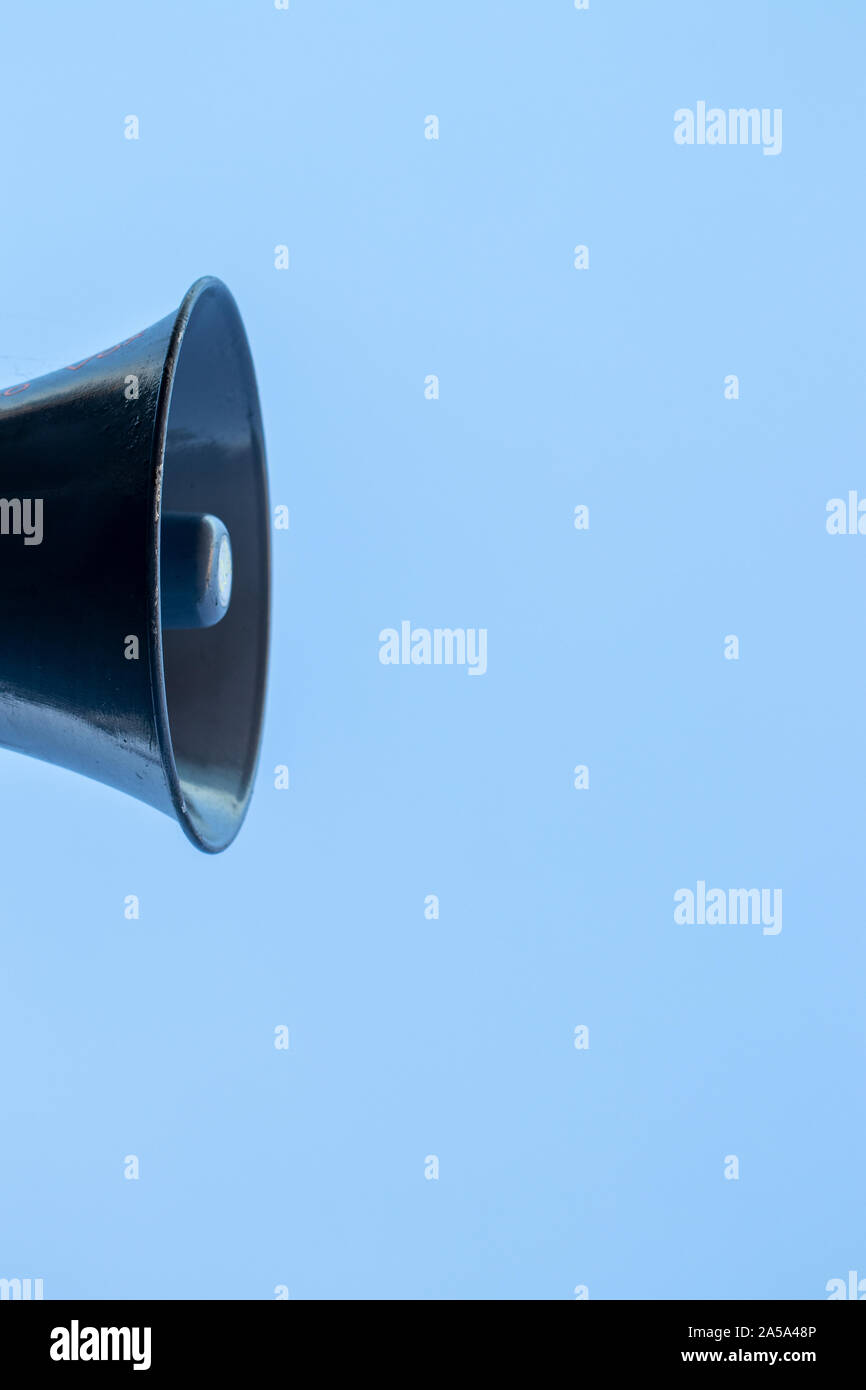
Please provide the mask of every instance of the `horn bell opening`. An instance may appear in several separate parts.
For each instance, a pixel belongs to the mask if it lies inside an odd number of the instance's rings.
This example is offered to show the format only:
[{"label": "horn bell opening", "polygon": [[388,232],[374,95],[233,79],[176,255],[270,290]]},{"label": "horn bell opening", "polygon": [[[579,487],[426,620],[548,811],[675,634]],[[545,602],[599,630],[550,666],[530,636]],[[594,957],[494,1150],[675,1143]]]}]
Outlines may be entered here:
[{"label": "horn bell opening", "polygon": [[[264,440],[255,374],[244,328],[232,295],[221,281],[208,278],[195,283],[180,308],[166,360],[157,415],[155,450],[157,457],[152,586],[152,633],[157,731],[174,809],[185,832],[198,848],[214,854],[226,848],[240,829],[252,791],[263,720],[269,621],[269,511]],[[230,549],[220,541],[220,554],[230,559],[230,599],[218,611],[218,622],[206,616],[207,583],[195,579],[207,571],[200,558],[214,519],[227,535]]]}]

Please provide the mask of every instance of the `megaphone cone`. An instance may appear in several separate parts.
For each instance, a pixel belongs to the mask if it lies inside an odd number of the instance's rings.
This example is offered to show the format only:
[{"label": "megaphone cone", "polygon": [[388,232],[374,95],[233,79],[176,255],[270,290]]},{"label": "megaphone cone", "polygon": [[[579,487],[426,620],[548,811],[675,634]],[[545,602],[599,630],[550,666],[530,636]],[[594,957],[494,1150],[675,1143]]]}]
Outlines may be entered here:
[{"label": "megaphone cone", "polygon": [[223,282],[207,277],[194,283],[178,311],[111,348],[35,380],[0,391],[0,745],[93,777],[176,817],[195,846],[208,852],[222,851],[236,835],[248,806],[258,756],[265,691],[269,620],[269,511],[264,440],[253,364],[238,308]]}]

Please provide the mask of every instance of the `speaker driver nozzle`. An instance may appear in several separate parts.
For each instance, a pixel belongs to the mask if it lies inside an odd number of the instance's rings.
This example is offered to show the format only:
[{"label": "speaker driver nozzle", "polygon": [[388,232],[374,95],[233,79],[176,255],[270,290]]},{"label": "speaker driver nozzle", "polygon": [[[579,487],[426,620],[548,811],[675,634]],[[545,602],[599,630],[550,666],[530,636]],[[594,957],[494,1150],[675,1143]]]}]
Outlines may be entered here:
[{"label": "speaker driver nozzle", "polygon": [[228,611],[232,586],[232,553],[228,530],[220,519],[210,514],[189,514],[169,512],[162,516],[160,547],[160,589],[162,626],[166,629],[192,629],[209,627],[219,622]]}]

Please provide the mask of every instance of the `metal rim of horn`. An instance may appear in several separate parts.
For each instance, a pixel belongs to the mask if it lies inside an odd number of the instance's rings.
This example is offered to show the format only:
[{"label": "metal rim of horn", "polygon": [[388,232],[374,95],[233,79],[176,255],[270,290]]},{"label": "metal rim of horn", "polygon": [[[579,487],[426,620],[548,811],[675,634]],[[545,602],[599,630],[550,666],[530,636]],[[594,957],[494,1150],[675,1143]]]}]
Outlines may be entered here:
[{"label": "metal rim of horn", "polygon": [[[156,420],[154,451],[157,473],[155,490],[154,537],[150,558],[152,605],[151,641],[159,648],[154,664],[157,725],[173,805],[185,833],[198,848],[214,853],[226,848],[236,836],[248,809],[258,760],[264,709],[268,653],[270,588],[269,513],[265,446],[254,368],[244,327],[232,294],[216,277],[202,277],[189,289],[179,309],[165,363]],[[232,544],[233,571],[243,557],[258,568],[252,627],[239,638],[249,650],[240,655],[254,679],[251,703],[244,725],[237,726],[237,709],[226,694],[200,680],[190,707],[171,709],[167,681],[167,659],[182,661],[186,655],[181,649],[170,655],[161,617],[160,568],[163,495],[172,482],[165,473],[173,397],[178,386],[183,387],[182,371],[190,362],[189,327],[204,296],[214,296],[224,317],[226,341],[238,378],[247,380],[243,398],[249,425],[250,490],[245,496],[238,488],[235,505],[258,513],[252,519],[255,535],[246,542],[250,554],[239,555],[238,528],[224,517]],[[189,775],[179,770],[171,724],[177,725],[179,713],[199,718],[205,703],[217,714],[222,756],[220,764],[229,777],[216,802],[204,796]],[[179,648],[191,640],[187,633],[176,640]],[[230,784],[233,769],[238,769],[234,788]],[[245,514],[243,521],[248,529],[252,518]],[[224,637],[222,624],[214,635]],[[215,665],[208,665],[208,678]]]},{"label": "metal rim of horn", "polygon": [[[7,581],[0,596],[0,745],[55,763],[109,784],[177,818],[190,841],[201,850],[218,854],[234,840],[248,808],[258,759],[266,688],[270,594],[269,508],[265,449],[257,384],[247,337],[233,296],[219,279],[196,280],[176,312],[116,346],[38,379],[0,390],[0,445],[3,479],[0,549]],[[14,521],[37,490],[41,529],[15,548]]]}]

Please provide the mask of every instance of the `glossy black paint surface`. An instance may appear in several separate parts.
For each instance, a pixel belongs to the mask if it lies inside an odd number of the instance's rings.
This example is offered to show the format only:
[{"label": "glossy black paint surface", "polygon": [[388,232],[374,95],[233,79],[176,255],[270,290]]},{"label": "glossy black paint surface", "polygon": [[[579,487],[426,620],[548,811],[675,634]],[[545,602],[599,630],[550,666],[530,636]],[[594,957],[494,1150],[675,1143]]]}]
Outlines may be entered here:
[{"label": "glossy black paint surface", "polygon": [[[0,493],[7,502],[42,499],[42,542],[27,544],[14,530],[15,508],[6,507],[7,533],[0,536],[0,744],[103,781],[177,818],[198,848],[217,853],[235,838],[249,801],[261,733],[267,661],[269,593],[269,515],[264,445],[255,376],[242,323],[230,291],[218,280],[204,279],[193,285],[178,311],[120,344],[34,381],[0,390]],[[214,514],[228,527],[233,555],[233,586],[230,608],[219,624],[196,631],[163,631],[160,614],[160,518],[162,511]]]}]

